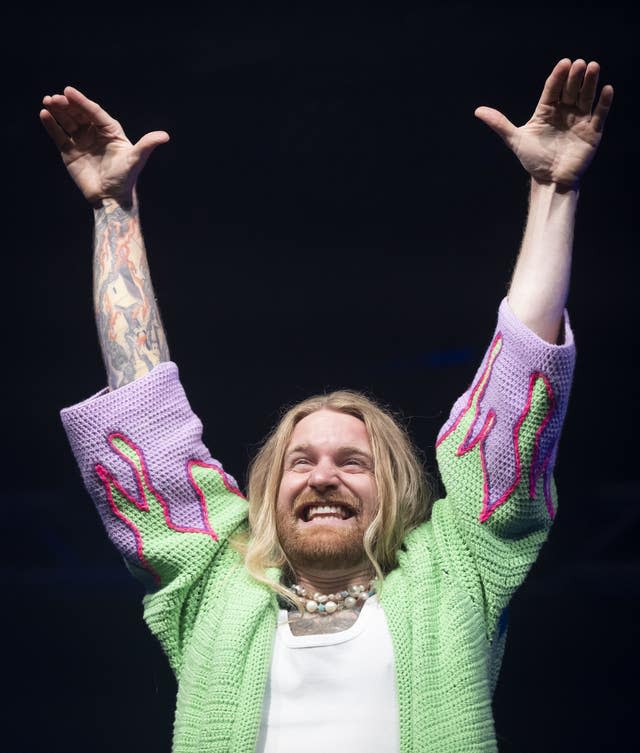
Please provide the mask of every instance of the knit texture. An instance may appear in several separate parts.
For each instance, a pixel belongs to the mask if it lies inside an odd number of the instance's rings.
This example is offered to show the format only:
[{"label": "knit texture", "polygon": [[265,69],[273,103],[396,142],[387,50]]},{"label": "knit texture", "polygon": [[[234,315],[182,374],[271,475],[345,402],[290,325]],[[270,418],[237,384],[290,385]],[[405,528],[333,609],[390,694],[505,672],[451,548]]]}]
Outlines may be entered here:
[{"label": "knit texture", "polygon": [[[491,706],[506,636],[505,608],[539,552],[555,514],[557,502],[551,475],[570,388],[574,357],[573,337],[565,316],[565,343],[559,347],[544,342],[518,321],[504,300],[500,308],[496,334],[469,390],[457,401],[438,438],[437,457],[447,495],[435,503],[431,519],[409,533],[398,555],[398,565],[386,578],[380,598],[392,637],[396,664],[401,753],[483,753],[497,750]],[[254,753],[279,606],[270,590],[252,580],[228,542],[233,532],[247,529],[247,506],[234,481],[201,443],[201,424],[189,407],[174,364],[164,363],[139,380],[62,411],[63,422],[86,484],[110,536],[130,568],[145,584],[144,618],[162,644],[179,682],[174,734],[174,753]]]}]

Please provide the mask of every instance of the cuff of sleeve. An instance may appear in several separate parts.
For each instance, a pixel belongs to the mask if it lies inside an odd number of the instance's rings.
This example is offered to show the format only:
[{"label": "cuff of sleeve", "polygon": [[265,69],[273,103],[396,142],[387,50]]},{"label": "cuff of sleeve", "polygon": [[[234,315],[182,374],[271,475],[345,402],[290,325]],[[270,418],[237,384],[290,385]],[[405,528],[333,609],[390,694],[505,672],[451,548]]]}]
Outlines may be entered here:
[{"label": "cuff of sleeve", "polygon": [[532,353],[556,353],[561,356],[573,358],[575,353],[575,343],[568,313],[565,308],[563,315],[563,342],[559,344],[550,343],[539,336],[520,320],[514,313],[505,297],[502,301],[499,308],[497,329],[505,334],[510,335],[510,339],[518,343],[523,349]]},{"label": "cuff of sleeve", "polygon": [[105,387],[93,395],[71,406],[63,408],[60,412],[61,419],[65,427],[85,415],[92,415],[96,413],[120,413],[122,408],[128,405],[134,405],[138,406],[142,403],[147,402],[154,404],[160,399],[171,394],[177,387],[181,389],[178,368],[174,362],[161,362],[145,375],[114,390]]},{"label": "cuff of sleeve", "polygon": [[146,466],[154,470],[158,488],[171,488],[179,499],[190,499],[195,493],[185,472],[186,465],[191,460],[222,466],[212,458],[202,441],[202,424],[191,408],[179,378],[178,368],[174,362],[162,362],[145,375],[113,391],[102,390],[92,397],[62,410],[60,415],[72,449],[84,478],[96,485],[95,463],[109,457],[109,464],[118,466],[117,473],[131,484],[136,484],[131,469],[126,462],[114,457],[109,439],[114,434],[122,435],[144,453]]},{"label": "cuff of sleeve", "polygon": [[60,415],[72,449],[81,467],[103,449],[111,433],[120,433],[129,437],[142,447],[153,447],[169,442],[169,437],[178,438],[180,442],[195,449],[197,457],[205,459],[208,455],[200,440],[202,425],[192,411],[179,379],[178,368],[174,362],[163,362],[141,377],[113,391],[104,389],[93,396],[61,411]]}]

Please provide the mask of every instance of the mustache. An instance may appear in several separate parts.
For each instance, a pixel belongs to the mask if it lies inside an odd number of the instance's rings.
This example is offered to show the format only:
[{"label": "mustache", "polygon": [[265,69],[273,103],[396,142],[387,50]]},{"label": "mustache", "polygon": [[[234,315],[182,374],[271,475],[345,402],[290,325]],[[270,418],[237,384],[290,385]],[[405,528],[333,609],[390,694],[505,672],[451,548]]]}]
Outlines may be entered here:
[{"label": "mustache", "polygon": [[320,505],[330,505],[341,506],[347,509],[353,514],[360,512],[361,508],[361,502],[355,495],[340,493],[333,491],[329,491],[325,493],[319,493],[310,489],[305,489],[298,495],[294,501],[292,510],[294,515],[298,518],[306,507]]}]

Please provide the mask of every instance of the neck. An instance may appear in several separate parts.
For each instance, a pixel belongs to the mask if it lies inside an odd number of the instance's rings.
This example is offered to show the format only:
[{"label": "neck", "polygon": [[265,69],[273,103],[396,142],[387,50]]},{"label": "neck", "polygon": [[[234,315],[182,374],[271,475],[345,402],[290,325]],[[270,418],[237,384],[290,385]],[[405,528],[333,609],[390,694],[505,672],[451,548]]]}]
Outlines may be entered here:
[{"label": "neck", "polygon": [[309,596],[317,592],[324,594],[335,593],[347,589],[348,586],[361,584],[366,586],[375,575],[370,566],[362,564],[352,568],[336,570],[318,569],[307,567],[296,567],[294,573],[294,583],[305,588]]}]

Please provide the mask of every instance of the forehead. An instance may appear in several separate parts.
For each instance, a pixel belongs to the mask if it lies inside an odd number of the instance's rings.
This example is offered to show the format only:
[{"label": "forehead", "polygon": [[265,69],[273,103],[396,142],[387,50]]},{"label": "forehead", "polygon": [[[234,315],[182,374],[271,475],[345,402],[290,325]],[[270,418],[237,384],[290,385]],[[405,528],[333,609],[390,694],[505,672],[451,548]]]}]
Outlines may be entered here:
[{"label": "forehead", "polygon": [[309,445],[315,447],[337,448],[343,446],[351,446],[370,452],[370,445],[369,438],[364,422],[354,416],[327,409],[321,409],[303,418],[296,426],[289,442],[288,449],[303,445]]}]

